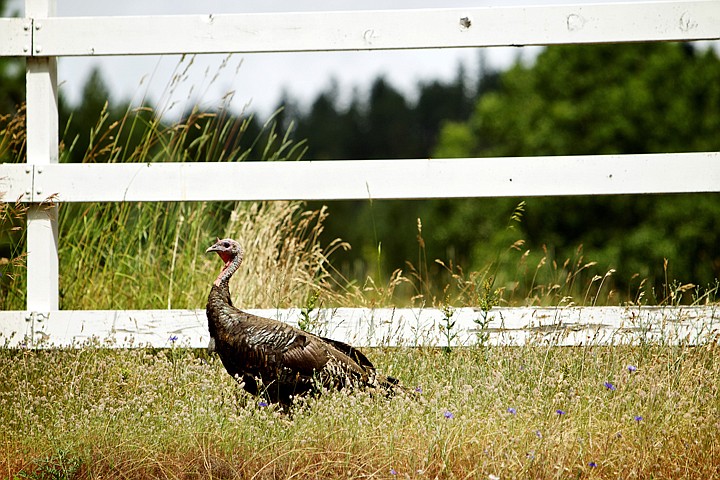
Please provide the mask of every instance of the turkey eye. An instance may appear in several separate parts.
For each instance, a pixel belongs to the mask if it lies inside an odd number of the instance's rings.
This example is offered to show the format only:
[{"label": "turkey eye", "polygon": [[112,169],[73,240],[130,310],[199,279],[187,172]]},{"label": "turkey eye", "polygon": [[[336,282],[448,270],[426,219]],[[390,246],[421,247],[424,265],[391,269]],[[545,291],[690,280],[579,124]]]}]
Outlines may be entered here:
[{"label": "turkey eye", "polygon": [[230,246],[229,242],[223,242],[222,246],[225,248],[229,248]]}]

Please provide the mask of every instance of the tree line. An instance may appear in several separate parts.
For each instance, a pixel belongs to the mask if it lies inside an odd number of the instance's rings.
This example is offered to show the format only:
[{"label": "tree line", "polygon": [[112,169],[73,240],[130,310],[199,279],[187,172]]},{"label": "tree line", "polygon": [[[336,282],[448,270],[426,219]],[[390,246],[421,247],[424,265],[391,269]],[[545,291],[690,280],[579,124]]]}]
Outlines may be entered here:
[{"label": "tree line", "polygon": [[[415,102],[380,78],[374,82],[365,102],[357,94],[346,108],[339,105],[333,88],[319,95],[306,112],[290,108],[298,138],[308,138],[308,158],[421,158],[484,157],[598,154],[629,154],[720,150],[720,61],[714,48],[698,48],[688,43],[643,43],[616,45],[576,45],[547,47],[530,66],[519,62],[506,72],[487,72],[468,86],[462,68],[453,82],[420,84]],[[429,257],[429,275],[446,274],[446,269],[431,261],[436,258],[468,269],[501,268],[509,282],[516,281],[520,268],[554,261],[559,275],[589,264],[584,276],[591,278],[614,272],[611,282],[623,299],[637,300],[640,288],[661,300],[673,293],[671,284],[713,286],[720,272],[720,196],[716,193],[639,195],[364,202],[338,202],[332,205],[327,235],[347,238],[364,260],[359,268],[378,268],[387,273],[409,261],[417,262]],[[347,264],[359,255],[357,251],[348,254]],[[417,242],[419,218],[424,228]]]}]

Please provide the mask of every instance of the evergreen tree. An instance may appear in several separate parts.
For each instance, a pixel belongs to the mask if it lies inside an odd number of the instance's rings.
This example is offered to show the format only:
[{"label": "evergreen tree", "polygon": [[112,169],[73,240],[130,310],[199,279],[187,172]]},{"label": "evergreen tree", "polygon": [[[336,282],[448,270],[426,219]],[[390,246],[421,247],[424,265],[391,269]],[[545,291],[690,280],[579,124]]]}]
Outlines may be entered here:
[{"label": "evergreen tree", "polygon": [[[472,89],[467,82],[465,69],[460,65],[455,80],[447,83],[434,81],[418,85],[417,101],[411,101],[381,76],[373,82],[366,97],[355,89],[347,106],[343,107],[339,104],[339,90],[335,82],[318,95],[306,112],[299,110],[293,100],[285,98],[284,125],[292,121],[297,125],[296,138],[309,140],[306,158],[311,160],[344,159],[426,158],[430,156],[442,124],[447,121],[467,119],[473,108]],[[405,261],[417,259],[417,219],[427,208],[423,201],[338,201],[329,203],[330,216],[326,223],[324,236],[327,241],[340,237],[353,245],[353,251],[335,256],[340,268],[348,277],[362,278],[369,270],[382,275],[405,266]],[[483,88],[488,90],[493,82],[482,82]]]}]

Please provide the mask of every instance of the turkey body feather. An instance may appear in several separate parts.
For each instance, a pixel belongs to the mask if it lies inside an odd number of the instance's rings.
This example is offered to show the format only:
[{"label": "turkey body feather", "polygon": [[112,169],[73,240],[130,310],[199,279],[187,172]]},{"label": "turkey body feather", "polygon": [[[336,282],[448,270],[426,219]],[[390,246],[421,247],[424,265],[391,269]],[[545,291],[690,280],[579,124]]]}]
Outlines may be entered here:
[{"label": "turkey body feather", "polygon": [[279,321],[246,313],[233,306],[229,292],[229,280],[242,262],[243,250],[237,242],[231,239],[219,240],[206,251],[216,251],[224,262],[224,266],[211,288],[206,309],[211,341],[227,372],[242,383],[245,390],[254,395],[261,395],[270,401],[290,405],[294,397],[323,389],[338,389],[348,387],[381,387],[389,392],[398,387],[395,379],[378,374],[373,365],[363,353],[348,344],[309,333]]}]

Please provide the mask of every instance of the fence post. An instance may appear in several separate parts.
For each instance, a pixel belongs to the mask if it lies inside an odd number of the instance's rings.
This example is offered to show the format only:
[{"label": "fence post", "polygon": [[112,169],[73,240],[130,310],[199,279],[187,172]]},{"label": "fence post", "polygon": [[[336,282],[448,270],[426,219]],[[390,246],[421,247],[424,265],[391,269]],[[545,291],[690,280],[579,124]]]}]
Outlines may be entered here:
[{"label": "fence post", "polygon": [[[26,76],[27,132],[27,163],[34,165],[34,199],[43,198],[48,193],[42,191],[42,166],[58,162],[58,137],[57,61],[55,57],[41,57],[43,46],[33,41],[32,56],[27,58]],[[58,204],[45,204],[35,203],[28,209],[27,220],[27,310],[41,312],[59,309],[58,286],[59,269],[58,250]],[[33,34],[43,28],[43,19],[55,15],[56,0],[25,0],[26,17],[33,19]]]}]

